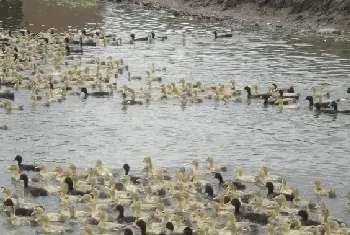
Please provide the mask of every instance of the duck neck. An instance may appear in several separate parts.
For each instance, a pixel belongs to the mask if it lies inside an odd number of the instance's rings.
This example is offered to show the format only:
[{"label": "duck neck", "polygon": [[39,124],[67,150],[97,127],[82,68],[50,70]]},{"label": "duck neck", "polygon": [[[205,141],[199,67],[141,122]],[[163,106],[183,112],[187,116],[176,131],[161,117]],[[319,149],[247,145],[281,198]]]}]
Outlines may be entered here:
[{"label": "duck neck", "polygon": [[69,184],[68,182],[68,191],[70,191],[74,190],[73,183],[74,182],[70,182]]},{"label": "duck neck", "polygon": [[334,111],[338,111],[337,108],[337,104],[336,103],[333,105]]},{"label": "duck neck", "polygon": [[251,89],[247,89],[247,95],[249,96],[253,95],[251,93]]},{"label": "duck neck", "polygon": [[24,188],[27,188],[28,186],[28,178],[25,178],[23,179],[24,183]]},{"label": "duck neck", "polygon": [[235,205],[235,214],[241,213],[240,212],[240,206],[239,205]]},{"label": "duck neck", "polygon": [[274,192],[274,188],[273,187],[269,187],[268,190],[268,194],[273,194]]},{"label": "duck neck", "polygon": [[124,211],[123,210],[119,210],[119,214],[118,218],[124,218]]}]

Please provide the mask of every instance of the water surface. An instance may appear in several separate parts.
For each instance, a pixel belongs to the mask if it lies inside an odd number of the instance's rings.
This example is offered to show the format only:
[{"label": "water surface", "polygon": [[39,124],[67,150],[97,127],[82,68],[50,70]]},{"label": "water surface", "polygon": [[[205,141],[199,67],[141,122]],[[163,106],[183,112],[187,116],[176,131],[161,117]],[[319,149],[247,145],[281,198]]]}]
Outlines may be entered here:
[{"label": "water surface", "polygon": [[[26,90],[16,92],[16,103],[25,104],[25,111],[8,114],[0,109],[0,123],[7,123],[10,130],[0,134],[2,160],[0,165],[2,169],[11,163],[15,155],[21,154],[27,162],[47,162],[50,166],[74,164],[83,169],[94,164],[96,159],[100,159],[111,168],[119,169],[127,161],[136,172],[140,170],[142,158],[150,155],[155,163],[171,168],[190,165],[191,160],[198,159],[203,163],[207,156],[212,156],[221,164],[229,164],[227,176],[233,176],[233,169],[240,165],[250,174],[255,173],[262,164],[268,165],[272,172],[286,176],[292,187],[298,187],[305,198],[320,202],[324,200],[332,211],[332,215],[349,223],[350,211],[346,208],[344,194],[349,190],[350,116],[317,115],[309,109],[304,99],[312,86],[322,86],[331,92],[332,98],[342,98],[350,84],[349,44],[328,39],[312,37],[302,38],[261,31],[236,30],[232,39],[214,41],[211,33],[213,29],[224,31],[220,24],[211,22],[199,22],[189,19],[176,18],[164,12],[133,10],[106,3],[90,9],[76,7],[69,10],[79,17],[83,14],[91,15],[78,22],[74,17],[62,23],[57,16],[51,18],[46,14],[37,14],[32,10],[23,10],[25,22],[36,30],[53,27],[61,28],[90,26],[88,23],[101,23],[107,29],[127,41],[130,32],[144,37],[150,30],[159,35],[168,35],[169,40],[152,44],[140,43],[118,47],[94,48],[87,50],[82,59],[98,56],[102,59],[110,55],[116,58],[123,58],[130,68],[131,74],[144,76],[146,71],[153,63],[168,69],[159,73],[164,82],[176,81],[182,77],[192,81],[200,80],[204,83],[219,83],[234,79],[239,87],[259,83],[263,89],[273,82],[287,87],[293,85],[301,94],[299,110],[281,110],[274,107],[263,108],[261,100],[247,102],[244,96],[242,103],[224,103],[209,101],[199,104],[192,104],[182,109],[178,101],[153,101],[148,105],[122,108],[119,95],[108,99],[89,99],[83,102],[78,97],[68,97],[66,101],[47,108],[39,106],[35,108],[30,107]],[[312,193],[312,180],[317,177],[323,180],[325,187],[336,190],[339,196],[336,200],[316,199]],[[9,185],[9,174],[0,172],[1,185]],[[22,25],[1,19],[4,26],[15,28]],[[37,5],[39,9],[47,9],[53,2],[47,1]],[[188,35],[185,45],[181,39],[181,33],[184,29]],[[18,234],[19,230],[9,230],[5,227],[6,234]],[[133,81],[130,86],[141,86],[145,83]],[[126,82],[125,74],[120,81],[120,85]],[[24,1],[23,6],[34,1]],[[68,11],[67,5],[60,6]]]}]

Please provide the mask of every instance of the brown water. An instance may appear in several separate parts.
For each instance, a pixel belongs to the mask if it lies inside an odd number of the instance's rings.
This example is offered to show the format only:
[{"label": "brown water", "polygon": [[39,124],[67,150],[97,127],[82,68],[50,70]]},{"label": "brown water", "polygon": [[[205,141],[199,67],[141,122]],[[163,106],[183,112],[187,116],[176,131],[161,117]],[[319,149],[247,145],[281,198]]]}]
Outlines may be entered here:
[{"label": "brown water", "polygon": [[[232,176],[234,167],[242,165],[251,175],[263,164],[267,164],[272,172],[286,176],[292,187],[298,187],[305,198],[317,201],[325,201],[332,211],[332,215],[349,223],[350,211],[345,206],[344,194],[349,190],[350,116],[317,115],[307,107],[305,96],[311,94],[310,87],[321,85],[331,92],[332,98],[342,98],[350,84],[349,44],[335,40],[313,37],[302,38],[273,31],[252,31],[243,29],[235,31],[232,39],[214,41],[211,33],[213,29],[224,30],[218,22],[199,22],[189,19],[176,18],[165,12],[134,10],[103,2],[90,8],[67,5],[58,6],[52,1],[11,1],[12,10],[6,10],[4,1],[1,1],[0,16],[2,27],[17,28],[26,25],[34,31],[45,30],[51,27],[66,29],[70,26],[81,28],[96,23],[103,25],[110,31],[127,41],[129,33],[136,32],[140,37],[152,30],[158,35],[168,35],[169,41],[146,44],[125,45],[121,47],[88,48],[82,59],[98,55],[102,59],[110,55],[124,59],[129,66],[132,75],[142,75],[153,62],[157,65],[166,67],[168,71],[160,73],[166,83],[184,77],[192,81],[199,80],[208,83],[225,82],[233,77],[240,87],[258,82],[263,88],[274,82],[286,86],[292,85],[301,93],[300,109],[281,111],[274,107],[263,108],[260,100],[247,102],[244,96],[242,103],[220,103],[212,101],[189,105],[183,110],[177,101],[153,101],[147,106],[122,108],[119,96],[108,99],[89,99],[84,102],[75,97],[68,97],[67,101],[47,107],[31,108],[28,101],[28,93],[24,91],[16,92],[16,103],[25,104],[25,111],[8,114],[0,109],[0,123],[7,123],[11,130],[0,132],[1,160],[0,165],[1,169],[10,164],[17,153],[23,155],[26,162],[46,162],[50,165],[74,163],[83,168],[90,166],[99,158],[112,168],[119,169],[126,160],[136,170],[140,170],[141,158],[151,155],[155,163],[171,168],[189,165],[192,159],[199,159],[202,163],[209,154],[220,163],[229,165],[228,176]],[[316,199],[312,193],[312,178],[321,178],[327,188],[335,189],[339,196],[336,200]],[[35,234],[25,229],[14,229],[4,226],[6,234]],[[10,185],[8,173],[0,173],[2,185]],[[188,34],[186,45],[182,43],[180,34],[185,29]],[[43,198],[40,203],[55,205],[50,198]],[[141,82],[132,82],[131,86],[139,86]],[[58,206],[52,206],[49,211],[56,211]],[[350,110],[350,103],[344,105]]]}]

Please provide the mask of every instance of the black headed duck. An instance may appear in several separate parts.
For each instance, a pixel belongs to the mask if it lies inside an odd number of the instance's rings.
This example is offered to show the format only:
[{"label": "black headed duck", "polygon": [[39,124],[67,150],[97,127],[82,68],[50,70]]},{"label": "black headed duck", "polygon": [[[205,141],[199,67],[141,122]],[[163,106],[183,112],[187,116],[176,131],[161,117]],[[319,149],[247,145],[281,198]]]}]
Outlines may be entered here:
[{"label": "black headed duck", "polygon": [[[266,184],[265,185],[268,190],[267,194],[267,198],[271,199],[276,197],[277,196],[281,194],[274,192],[274,184],[271,182],[266,182]],[[294,201],[292,200],[296,197],[292,194],[283,194],[286,196],[286,200],[289,201]]]},{"label": "black headed duck", "polygon": [[268,216],[265,214],[256,213],[252,212],[248,212],[244,213],[245,212],[240,211],[241,205],[241,203],[239,199],[237,198],[233,198],[231,202],[231,204],[235,207],[235,211],[234,213],[236,218],[242,220],[249,220],[250,222],[257,223],[263,225],[267,225],[268,223]]},{"label": "black headed duck", "polygon": [[31,186],[28,185],[28,176],[25,174],[21,174],[20,176],[20,180],[24,181],[24,190],[29,193],[33,196],[35,197],[42,196],[48,196],[48,191],[43,188]]},{"label": "black headed duck", "polygon": [[18,162],[18,165],[21,171],[33,171],[38,172],[40,171],[40,167],[39,169],[36,165],[26,164],[22,164],[23,158],[19,155],[17,155],[14,160]]}]

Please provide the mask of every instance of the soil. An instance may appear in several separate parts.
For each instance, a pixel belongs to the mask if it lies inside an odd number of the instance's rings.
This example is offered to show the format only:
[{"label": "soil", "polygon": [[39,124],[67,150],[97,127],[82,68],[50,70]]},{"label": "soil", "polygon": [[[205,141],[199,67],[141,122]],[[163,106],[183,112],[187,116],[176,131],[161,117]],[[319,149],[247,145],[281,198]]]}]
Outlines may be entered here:
[{"label": "soil", "polygon": [[212,20],[223,21],[228,24],[254,27],[279,28],[283,28],[283,31],[309,33],[316,33],[335,36],[341,35],[350,38],[350,0],[123,0],[136,7],[141,7],[149,9],[163,9],[171,12],[177,17],[190,16],[205,20]]}]

